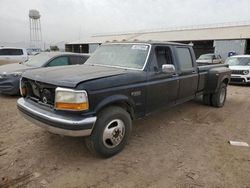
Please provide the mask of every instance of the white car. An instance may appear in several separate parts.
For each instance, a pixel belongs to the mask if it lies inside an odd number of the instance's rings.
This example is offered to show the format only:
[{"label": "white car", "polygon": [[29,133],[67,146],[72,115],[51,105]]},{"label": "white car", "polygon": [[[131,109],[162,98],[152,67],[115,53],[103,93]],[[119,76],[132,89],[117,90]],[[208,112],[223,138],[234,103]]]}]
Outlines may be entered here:
[{"label": "white car", "polygon": [[6,47],[0,47],[0,65],[14,63],[22,63],[28,60],[28,55],[26,49],[22,48]]},{"label": "white car", "polygon": [[250,83],[250,55],[237,55],[235,56],[229,57],[226,61],[226,63],[230,66],[228,67],[232,70],[231,79],[230,83],[241,83],[245,84]]}]

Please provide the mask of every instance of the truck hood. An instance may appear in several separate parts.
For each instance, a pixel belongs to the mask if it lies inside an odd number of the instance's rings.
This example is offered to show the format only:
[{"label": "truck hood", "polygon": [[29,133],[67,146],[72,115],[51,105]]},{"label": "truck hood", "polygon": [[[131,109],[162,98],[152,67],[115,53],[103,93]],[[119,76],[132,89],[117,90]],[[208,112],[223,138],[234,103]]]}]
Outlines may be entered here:
[{"label": "truck hood", "polygon": [[89,65],[85,64],[83,65],[78,65],[66,66],[54,67],[39,69],[28,71],[23,74],[23,77],[37,81],[54,85],[58,86],[74,88],[75,87],[80,83],[87,81],[92,80],[109,77],[118,75],[126,73],[126,69],[108,67],[93,65]]},{"label": "truck hood", "polygon": [[16,64],[12,64],[4,65],[0,66],[0,74],[8,74],[16,72],[23,72],[29,69],[33,69],[35,67],[30,67],[24,64],[14,63]]},{"label": "truck hood", "polygon": [[250,70],[250,66],[244,66],[236,65],[238,66],[234,65],[236,66],[230,66],[228,67],[232,70]]}]

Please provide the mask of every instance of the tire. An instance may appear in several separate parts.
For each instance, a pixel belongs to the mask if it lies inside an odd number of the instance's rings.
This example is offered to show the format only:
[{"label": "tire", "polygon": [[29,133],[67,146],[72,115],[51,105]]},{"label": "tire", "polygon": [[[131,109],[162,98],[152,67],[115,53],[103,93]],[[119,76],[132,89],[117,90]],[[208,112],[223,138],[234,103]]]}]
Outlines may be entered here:
[{"label": "tire", "polygon": [[203,97],[203,102],[205,105],[209,105],[210,106],[212,102],[211,101],[211,94],[204,94]]},{"label": "tire", "polygon": [[219,90],[214,94],[212,94],[212,106],[217,107],[223,107],[226,99],[227,91],[227,85],[225,83],[221,83]]},{"label": "tire", "polygon": [[85,141],[87,148],[94,154],[101,157],[106,158],[110,157],[122,151],[127,143],[132,129],[132,121],[129,113],[121,107],[112,106],[105,109],[98,114],[97,121],[92,132],[91,136],[87,137]]}]

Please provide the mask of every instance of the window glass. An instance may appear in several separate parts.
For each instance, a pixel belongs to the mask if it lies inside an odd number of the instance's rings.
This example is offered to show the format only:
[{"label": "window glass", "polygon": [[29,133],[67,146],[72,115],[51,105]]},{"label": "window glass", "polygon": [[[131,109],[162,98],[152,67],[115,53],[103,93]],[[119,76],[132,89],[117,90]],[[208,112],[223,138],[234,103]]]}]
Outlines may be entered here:
[{"label": "window glass", "polygon": [[73,65],[80,64],[84,64],[88,58],[89,57],[81,56],[69,56],[70,60],[70,64]]},{"label": "window glass", "polygon": [[188,48],[177,48],[177,55],[179,60],[180,68],[182,71],[189,70],[193,68],[193,65],[191,56],[190,52]]},{"label": "window glass", "polygon": [[70,59],[70,64],[73,65],[79,64],[79,57],[77,56],[71,56],[69,57]]},{"label": "window glass", "polygon": [[80,56],[79,59],[79,64],[83,64],[87,61],[88,57]]},{"label": "window glass", "polygon": [[68,57],[59,57],[55,59],[50,62],[48,66],[51,66],[49,67],[54,66],[62,66],[70,64],[69,63]]},{"label": "window glass", "polygon": [[23,55],[23,50],[21,49],[0,49],[0,55],[5,56],[10,56],[19,55]]},{"label": "window glass", "polygon": [[231,57],[226,60],[226,64],[229,64],[229,66],[239,66],[237,65],[242,66],[249,66],[250,64],[250,58],[248,57]]},{"label": "window glass", "polygon": [[149,45],[145,44],[127,44],[123,43],[125,44],[109,44],[101,45],[89,59],[87,60],[86,64],[93,64],[105,66],[112,66],[124,68],[129,68],[142,69],[144,66],[147,56],[149,52]]},{"label": "window glass", "polygon": [[155,49],[157,61],[158,69],[161,69],[163,64],[173,64],[172,61],[171,52],[169,48],[167,47],[156,47],[156,49]]}]

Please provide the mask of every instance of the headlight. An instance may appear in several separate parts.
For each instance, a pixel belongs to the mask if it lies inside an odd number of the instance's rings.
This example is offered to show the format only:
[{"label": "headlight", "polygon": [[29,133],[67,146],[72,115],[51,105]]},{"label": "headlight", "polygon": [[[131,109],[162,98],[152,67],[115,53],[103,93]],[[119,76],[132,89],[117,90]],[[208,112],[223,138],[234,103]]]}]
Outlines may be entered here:
[{"label": "headlight", "polygon": [[89,108],[87,92],[83,90],[75,90],[63,88],[58,87],[57,89],[56,87],[55,98],[55,109],[62,110],[68,110],[79,111],[86,110]]},{"label": "headlight", "polygon": [[249,74],[249,70],[244,70],[243,73],[245,75]]}]

